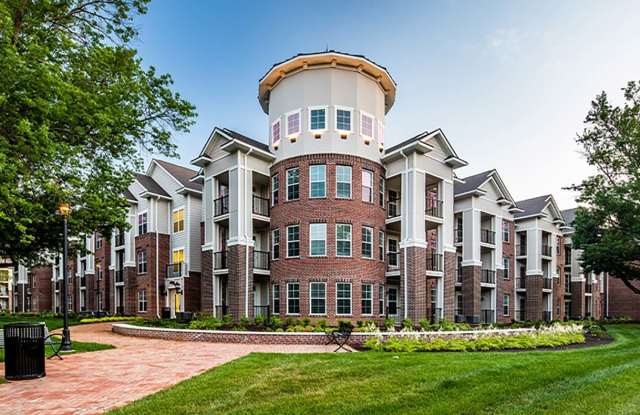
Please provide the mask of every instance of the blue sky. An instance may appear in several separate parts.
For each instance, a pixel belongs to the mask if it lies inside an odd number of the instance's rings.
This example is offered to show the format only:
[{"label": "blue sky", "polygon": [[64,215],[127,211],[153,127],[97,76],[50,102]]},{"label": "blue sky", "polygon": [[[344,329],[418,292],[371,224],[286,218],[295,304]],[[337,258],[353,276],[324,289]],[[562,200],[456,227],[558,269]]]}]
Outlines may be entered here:
[{"label": "blue sky", "polygon": [[615,1],[511,2],[485,1],[402,2],[328,1],[316,2],[180,1],[154,0],[147,15],[138,18],[139,37],[134,43],[145,63],[173,76],[176,90],[196,106],[199,116],[190,134],[174,136],[183,165],[196,156],[214,126],[228,127],[265,142],[268,134],[267,119],[257,102],[257,81],[271,65],[298,53],[331,49],[364,55],[387,68],[398,84],[397,100],[386,118],[388,147],[425,130],[442,128],[460,156],[470,164],[457,172],[460,177],[496,167],[516,200],[553,192],[562,209],[575,206],[573,193],[561,189],[591,173],[574,141],[593,97],[603,89],[619,100],[619,90],[630,79],[640,80],[640,55],[638,51],[640,2]]}]

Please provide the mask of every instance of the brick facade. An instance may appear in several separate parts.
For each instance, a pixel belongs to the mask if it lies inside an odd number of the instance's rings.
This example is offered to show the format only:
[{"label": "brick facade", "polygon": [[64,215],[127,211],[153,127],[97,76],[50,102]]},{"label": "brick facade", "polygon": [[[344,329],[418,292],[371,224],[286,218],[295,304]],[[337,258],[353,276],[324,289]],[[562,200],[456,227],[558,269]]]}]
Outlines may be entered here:
[{"label": "brick facade", "polygon": [[214,311],[213,290],[213,251],[209,250],[210,251],[202,251],[201,262],[200,294],[200,305],[201,303],[200,311],[205,314],[213,315]]},{"label": "brick facade", "polygon": [[526,319],[532,321],[538,321],[543,320],[543,312],[544,308],[543,299],[543,276],[541,275],[526,276]]},{"label": "brick facade", "polygon": [[[505,241],[501,234],[499,237],[502,242],[502,256],[509,259],[508,275],[505,275],[505,271],[498,269],[496,273],[496,287],[497,291],[496,310],[497,322],[502,323],[511,323],[515,318],[515,308],[516,300],[515,290],[516,272],[515,249],[515,225],[513,221],[503,220],[503,225],[507,225],[509,230],[509,240]],[[504,315],[503,304],[505,295],[509,296],[509,311],[508,315]]]},{"label": "brick facade", "polygon": [[[640,296],[631,290],[618,278],[607,276],[607,290],[606,297],[608,311],[607,316],[610,317],[631,317],[633,320],[640,321]],[[640,282],[634,280],[633,285],[636,287],[640,288]]]},{"label": "brick facade", "polygon": [[452,252],[444,251],[444,279],[443,284],[444,294],[443,315],[446,320],[453,322],[455,318],[454,314],[456,305],[456,292],[455,288],[457,260],[456,262],[457,255],[456,252]]},{"label": "brick facade", "polygon": [[[426,249],[419,247],[410,247],[401,249],[400,260],[400,292],[405,293],[403,285],[406,279],[408,297],[404,302],[408,308],[408,318],[417,323],[417,322],[430,316],[431,300],[431,285],[427,283],[426,270]],[[404,263],[405,256],[407,262],[406,267]],[[407,273],[406,278],[404,276],[405,269]],[[406,257],[403,251],[406,249]]]},{"label": "brick facade", "polygon": [[467,322],[476,324],[480,322],[481,298],[481,266],[462,266],[462,290],[463,306],[462,313]]},{"label": "brick facade", "polygon": [[35,312],[52,311],[52,283],[53,271],[51,266],[38,266],[31,269],[30,277],[31,293],[31,311]]},{"label": "brick facade", "polygon": [[[169,254],[171,248],[169,235],[150,232],[135,237],[135,257],[137,261],[139,251],[145,251],[147,260],[146,272],[139,273],[137,267],[134,271],[133,281],[129,281],[125,282],[129,306],[127,314],[134,314],[144,318],[157,318],[160,314],[160,309],[165,305],[165,296],[162,295],[167,273],[167,267],[170,261]],[[139,305],[138,297],[141,290],[144,290],[146,295],[146,311],[141,311]],[[158,272],[156,280],[156,268]],[[131,276],[131,272],[126,275]]]}]

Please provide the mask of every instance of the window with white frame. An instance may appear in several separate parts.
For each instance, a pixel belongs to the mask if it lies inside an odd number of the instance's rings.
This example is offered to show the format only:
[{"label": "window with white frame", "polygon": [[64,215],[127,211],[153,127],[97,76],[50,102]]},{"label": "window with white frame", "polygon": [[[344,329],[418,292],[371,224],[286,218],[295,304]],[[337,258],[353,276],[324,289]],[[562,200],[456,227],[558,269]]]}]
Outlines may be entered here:
[{"label": "window with white frame", "polygon": [[384,261],[385,259],[384,255],[385,241],[385,235],[384,231],[379,231],[379,260]]},{"label": "window with white frame", "polygon": [[272,293],[273,313],[276,314],[276,315],[280,313],[280,286],[277,284],[273,284],[272,287]]},{"label": "window with white frame", "polygon": [[287,114],[286,118],[287,128],[287,136],[295,136],[301,132],[300,123],[300,110]]},{"label": "window with white frame", "polygon": [[510,261],[509,257],[505,256],[503,258],[503,269],[504,267],[503,274],[503,279],[508,280],[510,277]]},{"label": "window with white frame", "polygon": [[336,315],[351,315],[351,306],[352,302],[351,289],[351,283],[340,283],[340,282],[336,284]]},{"label": "window with white frame", "polygon": [[100,234],[96,234],[95,239],[95,248],[96,250],[101,248],[103,243],[103,240],[101,235]]},{"label": "window with white frame", "polygon": [[322,198],[326,197],[326,165],[311,165],[309,168],[310,194],[310,198]]},{"label": "window with white frame", "polygon": [[315,315],[326,315],[326,283],[322,282],[310,282],[310,314]]},{"label": "window with white frame", "polygon": [[143,213],[138,214],[138,235],[142,235],[146,233],[147,233],[147,220],[148,222],[147,212],[143,212]]},{"label": "window with white frame", "polygon": [[366,227],[362,227],[362,238],[361,242],[362,256],[363,258],[372,259],[373,257],[373,228],[364,226]]},{"label": "window with white frame", "polygon": [[279,119],[274,122],[273,121],[271,132],[272,143],[273,147],[277,147],[279,144],[281,137],[281,124],[280,119]]},{"label": "window with white frame", "polygon": [[349,199],[351,198],[352,166],[340,165],[336,165],[336,198]]},{"label": "window with white frame", "polygon": [[373,174],[370,170],[362,169],[362,201],[373,203]]},{"label": "window with white frame", "polygon": [[141,312],[146,312],[147,310],[147,300],[146,291],[147,290],[143,289],[138,291],[138,311]]},{"label": "window with white frame", "polygon": [[172,213],[172,217],[173,231],[175,233],[179,232],[184,231],[185,227],[185,209],[183,208],[177,208],[179,209],[175,209]]},{"label": "window with white frame", "polygon": [[297,225],[287,226],[287,257],[299,257],[299,235],[300,237],[299,230],[299,226]]},{"label": "window with white frame", "polygon": [[385,308],[384,304],[385,300],[385,292],[384,285],[380,283],[378,292],[379,308],[379,314],[381,315],[385,314]]},{"label": "window with white frame", "polygon": [[361,285],[361,313],[364,315],[369,315],[373,314],[373,284],[366,283]]},{"label": "window with white frame", "polygon": [[280,229],[278,228],[272,230],[272,259],[274,260],[279,259],[280,237]]},{"label": "window with white frame", "polygon": [[299,199],[299,168],[291,168],[286,171],[287,189],[287,200],[295,200]]},{"label": "window with white frame", "polygon": [[272,183],[271,196],[272,194],[271,200],[272,206],[274,206],[278,203],[279,195],[279,177],[277,174],[272,177]]},{"label": "window with white frame", "polygon": [[367,138],[373,138],[374,134],[373,135],[374,123],[374,118],[368,114],[361,112],[360,115],[361,124],[360,122],[361,130],[361,135]]},{"label": "window with white frame", "polygon": [[503,242],[509,242],[509,237],[510,239],[509,232],[509,224],[508,222],[503,220],[502,223],[502,228]]},{"label": "window with white frame", "polygon": [[82,288],[80,292],[80,310],[82,311],[86,311],[86,302],[87,293],[85,288]]},{"label": "window with white frame", "polygon": [[310,249],[309,256],[326,256],[326,235],[327,227],[326,223],[312,223],[309,225],[310,243]]},{"label": "window with white frame", "polygon": [[314,131],[321,131],[326,130],[326,108],[322,107],[323,108],[315,108],[313,107],[309,109],[309,130]]},{"label": "window with white frame", "polygon": [[352,226],[349,224],[336,224],[336,256],[343,257],[351,257],[352,230]]},{"label": "window with white frame", "polygon": [[139,250],[137,253],[137,268],[138,274],[143,274],[147,272],[147,254],[146,250]]},{"label": "window with white frame", "polygon": [[379,180],[379,206],[384,208],[385,190],[385,181],[384,177],[381,176]]},{"label": "window with white frame", "polygon": [[336,130],[344,132],[352,132],[352,110],[345,108],[336,108]]},{"label": "window with white frame", "polygon": [[288,283],[287,286],[287,311],[286,309],[287,314],[300,314],[300,298],[299,283],[295,282],[296,283]]},{"label": "window with white frame", "polygon": [[509,315],[510,299],[509,295],[504,295],[503,300],[503,314],[504,316],[508,316]]}]

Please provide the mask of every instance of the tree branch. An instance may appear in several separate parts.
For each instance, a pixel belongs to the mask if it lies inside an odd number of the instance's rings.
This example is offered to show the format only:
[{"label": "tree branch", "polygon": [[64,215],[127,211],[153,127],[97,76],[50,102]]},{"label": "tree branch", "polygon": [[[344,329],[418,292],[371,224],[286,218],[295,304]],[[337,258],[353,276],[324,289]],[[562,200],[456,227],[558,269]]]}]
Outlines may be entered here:
[{"label": "tree branch", "polygon": [[633,292],[636,294],[640,295],[640,288],[635,287],[628,279],[624,278],[620,278],[625,285]]}]

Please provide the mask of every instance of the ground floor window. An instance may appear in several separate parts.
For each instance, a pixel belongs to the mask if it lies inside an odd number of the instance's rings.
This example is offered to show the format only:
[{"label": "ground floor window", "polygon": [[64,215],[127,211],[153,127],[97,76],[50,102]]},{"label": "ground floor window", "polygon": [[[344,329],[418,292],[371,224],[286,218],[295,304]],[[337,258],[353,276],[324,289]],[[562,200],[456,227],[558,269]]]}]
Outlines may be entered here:
[{"label": "ground floor window", "polygon": [[280,310],[280,286],[276,284],[272,284],[273,313],[275,314],[279,314]]},{"label": "ground floor window", "polygon": [[310,304],[311,314],[323,315],[326,314],[326,284],[323,282],[312,282],[310,285]]},{"label": "ground floor window", "polygon": [[373,314],[373,289],[372,284],[362,284],[361,293],[361,313],[365,315],[369,315]]},{"label": "ground floor window", "polygon": [[351,283],[336,283],[336,314],[341,315],[351,315],[351,304],[352,300],[351,293]]},{"label": "ground floor window", "polygon": [[287,283],[287,314],[300,314],[300,300],[299,283]]},{"label": "ground floor window", "polygon": [[144,289],[138,291],[138,311],[141,312],[146,312],[147,310],[147,301],[146,290]]},{"label": "ground floor window", "polygon": [[82,311],[86,311],[86,289],[85,291],[84,289],[80,291],[80,310]]},{"label": "ground floor window", "polygon": [[383,315],[385,311],[384,308],[384,301],[385,293],[384,286],[385,285],[381,284],[379,286],[379,314],[382,315]]},{"label": "ground floor window", "polygon": [[509,295],[504,295],[503,300],[503,315],[508,317],[509,313],[510,299]]}]

